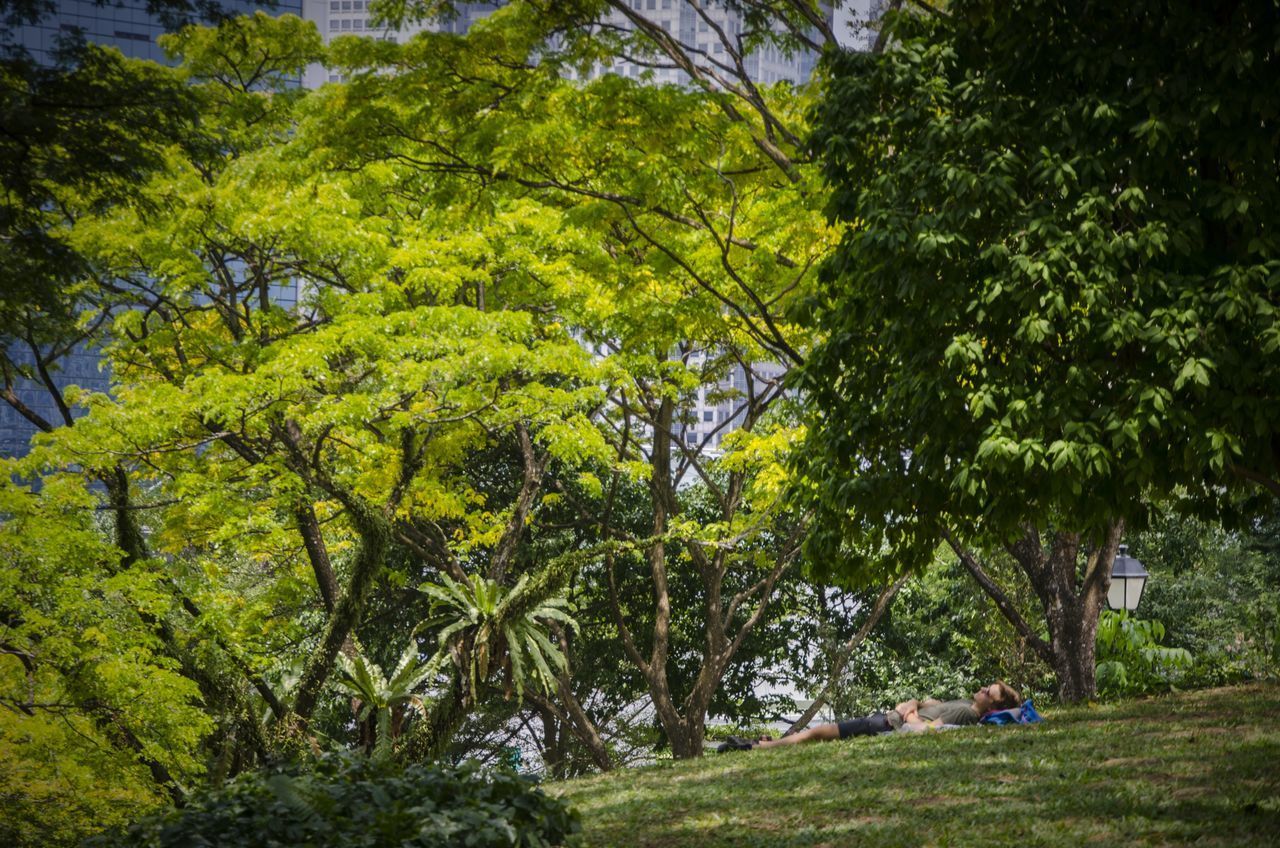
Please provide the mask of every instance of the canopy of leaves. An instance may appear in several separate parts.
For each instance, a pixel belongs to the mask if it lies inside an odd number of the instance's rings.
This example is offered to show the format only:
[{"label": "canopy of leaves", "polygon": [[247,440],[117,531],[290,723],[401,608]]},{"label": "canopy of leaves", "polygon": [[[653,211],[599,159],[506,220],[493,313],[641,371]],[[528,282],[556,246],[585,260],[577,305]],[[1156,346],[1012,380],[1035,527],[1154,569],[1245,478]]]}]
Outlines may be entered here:
[{"label": "canopy of leaves", "polygon": [[[0,489],[0,641],[0,832],[16,844],[72,844],[92,829],[127,820],[161,801],[159,774],[190,784],[205,771],[198,744],[215,722],[200,702],[198,688],[163,650],[158,632],[173,607],[159,562],[122,563],[120,552],[105,538],[95,520],[95,497],[74,474],[47,478],[37,496],[7,481]],[[5,463],[2,474],[6,479],[13,469]]]},{"label": "canopy of leaves", "polygon": [[822,289],[801,311],[823,335],[797,382],[813,413],[804,468],[823,519],[813,549],[831,551],[848,541],[892,570],[927,561],[942,524],[1003,540],[1025,520],[1095,532],[1114,519],[1143,520],[1146,493],[1186,490],[1206,509],[1218,509],[1224,488],[1255,480],[1277,491],[1280,360],[1280,175],[1274,164],[1280,136],[1280,64],[1277,10],[1268,0],[1220,5],[1142,2],[1068,9],[1052,2],[963,0],[941,15],[895,17],[893,46],[881,55],[832,55],[829,96],[817,112],[816,143],[833,193],[829,212],[848,225],[839,249],[826,266]]}]

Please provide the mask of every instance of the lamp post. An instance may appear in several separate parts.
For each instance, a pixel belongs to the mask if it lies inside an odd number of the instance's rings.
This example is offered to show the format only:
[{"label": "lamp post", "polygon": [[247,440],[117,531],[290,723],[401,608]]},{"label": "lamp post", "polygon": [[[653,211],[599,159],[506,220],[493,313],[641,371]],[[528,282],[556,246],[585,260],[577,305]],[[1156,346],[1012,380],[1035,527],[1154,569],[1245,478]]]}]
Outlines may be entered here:
[{"label": "lamp post", "polygon": [[1132,611],[1136,609],[1140,600],[1149,574],[1138,560],[1128,555],[1128,546],[1121,544],[1112,566],[1110,586],[1107,599],[1108,605],[1111,609]]}]

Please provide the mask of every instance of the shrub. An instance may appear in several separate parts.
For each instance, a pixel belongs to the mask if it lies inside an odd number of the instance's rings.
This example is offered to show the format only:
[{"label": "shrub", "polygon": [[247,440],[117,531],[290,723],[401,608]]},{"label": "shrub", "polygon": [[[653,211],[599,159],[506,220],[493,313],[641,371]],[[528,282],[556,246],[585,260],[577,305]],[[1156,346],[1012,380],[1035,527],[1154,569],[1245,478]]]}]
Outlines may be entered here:
[{"label": "shrub", "polygon": [[1168,629],[1165,644],[1189,650],[1196,660],[1183,685],[1213,685],[1280,676],[1280,509],[1275,515],[1236,531],[1227,531],[1179,515],[1159,515],[1149,530],[1135,537],[1133,550],[1152,574],[1142,601],[1143,616],[1164,621]]},{"label": "shrub", "polygon": [[1171,688],[1192,665],[1192,656],[1186,649],[1162,646],[1165,630],[1159,621],[1130,618],[1127,613],[1104,610],[1100,615],[1097,633],[1097,681],[1100,694],[1110,696],[1150,693]]},{"label": "shrub", "polygon": [[93,838],[85,848],[188,848],[192,846],[324,846],[334,848],[401,846],[488,848],[547,848],[559,845],[579,829],[577,817],[563,802],[545,795],[526,778],[506,773],[481,773],[475,765],[399,767],[347,756],[327,756],[309,771],[295,768],[246,774],[222,787],[195,794],[186,807],[146,818],[125,829]]}]

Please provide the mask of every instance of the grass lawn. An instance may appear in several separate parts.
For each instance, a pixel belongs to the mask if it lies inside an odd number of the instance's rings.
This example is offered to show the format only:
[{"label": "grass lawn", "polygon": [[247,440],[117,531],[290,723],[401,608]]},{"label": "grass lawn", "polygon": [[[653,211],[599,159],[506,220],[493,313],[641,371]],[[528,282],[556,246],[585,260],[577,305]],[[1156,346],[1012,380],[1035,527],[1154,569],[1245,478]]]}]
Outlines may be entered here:
[{"label": "grass lawn", "polygon": [[717,846],[856,846],[1153,845],[1280,845],[1280,684],[1258,685],[1186,693],[1109,705],[1041,710],[1047,721],[1030,727],[981,727],[926,734],[898,734],[764,751],[711,754],[702,761],[669,763],[545,786],[571,802],[582,813],[585,846],[651,846],[665,848]]}]

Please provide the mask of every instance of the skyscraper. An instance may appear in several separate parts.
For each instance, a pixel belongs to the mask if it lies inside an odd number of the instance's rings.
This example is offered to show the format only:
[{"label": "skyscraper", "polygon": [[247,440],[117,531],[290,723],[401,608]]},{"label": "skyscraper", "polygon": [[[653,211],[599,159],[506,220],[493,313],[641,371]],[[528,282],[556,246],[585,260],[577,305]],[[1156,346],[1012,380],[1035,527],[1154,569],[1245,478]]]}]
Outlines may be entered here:
[{"label": "skyscraper", "polygon": [[[464,33],[476,22],[502,6],[504,2],[468,2],[455,4],[457,16],[438,22],[413,24],[397,30],[375,25],[370,10],[371,0],[303,0],[303,16],[315,22],[326,42],[340,35],[360,35],[402,41],[423,30]],[[727,58],[726,46],[718,34],[723,33],[732,40],[743,34],[744,22],[741,12],[713,3],[701,3],[701,11],[685,0],[628,0],[632,10],[658,25],[690,49],[716,61]],[[816,65],[817,55],[810,51],[789,52],[767,45],[743,57],[748,77],[758,83],[767,84],[782,81],[799,83],[808,79]],[[687,83],[688,76],[677,68],[650,68],[640,62],[620,58],[610,64],[597,66],[587,76],[594,77],[609,73],[638,79],[644,76],[656,83]],[[304,86],[315,87],[327,81],[338,82],[340,77],[315,65],[304,77]],[[606,27],[629,30],[632,24],[620,10],[610,10],[600,22]],[[827,10],[828,22],[833,14]]]},{"label": "skyscraper", "polygon": [[[325,42],[342,35],[358,35],[402,42],[422,31],[438,31],[465,34],[474,22],[490,14],[503,4],[499,2],[464,2],[455,4],[457,15],[446,21],[408,24],[398,30],[375,24],[370,8],[373,0],[302,0],[302,17],[315,23]],[[338,82],[342,77],[318,65],[313,65],[304,73],[303,86],[314,89],[326,82]]]}]

